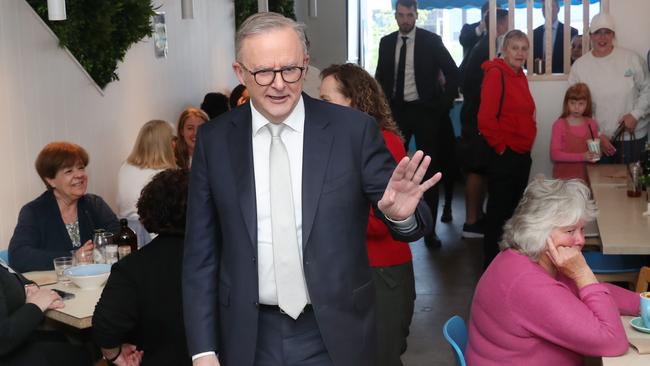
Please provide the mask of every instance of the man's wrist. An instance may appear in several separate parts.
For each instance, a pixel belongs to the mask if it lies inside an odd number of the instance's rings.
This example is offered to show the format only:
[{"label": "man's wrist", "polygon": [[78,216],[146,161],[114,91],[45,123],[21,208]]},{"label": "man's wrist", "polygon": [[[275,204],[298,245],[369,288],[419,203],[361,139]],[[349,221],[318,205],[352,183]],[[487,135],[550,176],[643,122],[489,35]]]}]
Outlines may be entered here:
[{"label": "man's wrist", "polygon": [[109,365],[113,364],[119,357],[121,354],[121,346],[118,346],[117,348],[117,352],[114,356],[110,357],[103,353],[103,358],[107,361]]}]

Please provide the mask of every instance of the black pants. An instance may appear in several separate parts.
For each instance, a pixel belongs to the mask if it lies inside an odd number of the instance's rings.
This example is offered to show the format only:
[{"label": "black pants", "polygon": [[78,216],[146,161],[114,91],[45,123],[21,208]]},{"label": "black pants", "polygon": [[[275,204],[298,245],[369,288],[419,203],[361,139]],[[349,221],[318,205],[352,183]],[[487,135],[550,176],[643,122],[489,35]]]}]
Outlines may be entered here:
[{"label": "black pants", "polygon": [[[431,163],[425,175],[424,180],[428,179],[440,170],[440,159],[437,147],[440,131],[440,126],[445,112],[448,116],[449,109],[440,110],[428,105],[416,102],[392,103],[391,106],[393,115],[405,139],[406,148],[408,149],[408,143],[411,137],[415,135],[416,146],[418,150],[422,150],[425,154],[431,156]],[[431,211],[433,220],[433,231],[435,234],[435,227],[437,219],[438,203],[438,195],[439,189],[437,184],[424,193],[424,199]]]},{"label": "black pants", "polygon": [[377,349],[376,366],[402,366],[400,355],[406,351],[410,325],[414,309],[415,293],[413,266],[412,261],[401,265],[385,267],[373,267],[372,272],[376,290],[377,328]]},{"label": "black pants", "polygon": [[63,365],[68,366],[93,366],[90,356],[83,346],[70,344],[62,333],[55,331],[48,331],[36,330],[30,336],[21,346],[10,353],[0,358],[0,365],[5,366],[59,366]]},{"label": "black pants", "polygon": [[530,153],[520,154],[507,148],[501,156],[493,152],[488,170],[488,197],[486,218],[487,222],[484,239],[484,269],[487,268],[499,251],[498,243],[503,233],[503,225],[512,215],[521,198],[528,182],[531,164]]}]

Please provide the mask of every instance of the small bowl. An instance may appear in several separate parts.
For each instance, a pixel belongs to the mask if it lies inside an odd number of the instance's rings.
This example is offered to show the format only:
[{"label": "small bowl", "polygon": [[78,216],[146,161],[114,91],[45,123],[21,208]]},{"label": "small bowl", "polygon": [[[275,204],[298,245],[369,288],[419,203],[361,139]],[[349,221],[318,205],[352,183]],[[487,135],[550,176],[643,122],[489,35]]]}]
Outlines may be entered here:
[{"label": "small bowl", "polygon": [[106,281],[110,274],[111,265],[107,264],[86,264],[72,267],[65,270],[65,275],[76,285],[82,289],[99,289]]}]

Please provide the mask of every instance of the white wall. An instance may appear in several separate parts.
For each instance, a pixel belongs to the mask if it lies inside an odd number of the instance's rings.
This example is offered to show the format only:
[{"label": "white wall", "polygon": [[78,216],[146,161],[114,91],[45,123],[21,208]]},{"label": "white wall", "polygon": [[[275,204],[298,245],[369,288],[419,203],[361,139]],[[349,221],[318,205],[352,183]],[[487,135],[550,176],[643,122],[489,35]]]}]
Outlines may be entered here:
[{"label": "white wall", "polygon": [[[531,170],[531,178],[540,172],[549,177],[551,176],[552,166],[549,155],[549,149],[551,129],[553,123],[561,113],[562,101],[568,85],[567,81],[535,81],[530,83],[530,88],[537,106],[537,113],[538,133],[532,153],[533,163]],[[644,0],[618,0],[610,2],[610,11],[615,20],[617,45],[633,50],[645,58],[650,46],[650,22],[646,19],[650,11],[650,1]]]},{"label": "white wall", "polygon": [[304,23],[307,27],[307,34],[311,43],[310,54],[310,64],[314,65],[322,70],[332,64],[338,64],[346,62],[347,58],[347,4],[346,0],[316,0],[318,16],[314,18],[309,17],[309,0],[295,0],[295,13],[298,21]]},{"label": "white wall", "polygon": [[24,0],[0,0],[0,154],[4,162],[0,179],[0,248],[5,248],[9,243],[20,208],[45,190],[33,167],[36,155],[46,143],[57,140],[67,140],[84,146],[90,154],[89,177],[89,192],[99,194],[114,208],[116,175],[120,165],[130,150],[140,126],[150,119],[159,118],[174,123],[182,110],[189,105],[199,105],[205,93],[211,91],[228,91],[237,83],[230,66],[234,57],[234,13],[232,0],[194,0],[195,20],[181,20],[179,0],[155,1],[166,14],[169,54],[166,59],[155,59],[151,38],[132,46],[118,70],[120,81],[109,83],[102,96],[71,57],[57,46],[58,42]]}]

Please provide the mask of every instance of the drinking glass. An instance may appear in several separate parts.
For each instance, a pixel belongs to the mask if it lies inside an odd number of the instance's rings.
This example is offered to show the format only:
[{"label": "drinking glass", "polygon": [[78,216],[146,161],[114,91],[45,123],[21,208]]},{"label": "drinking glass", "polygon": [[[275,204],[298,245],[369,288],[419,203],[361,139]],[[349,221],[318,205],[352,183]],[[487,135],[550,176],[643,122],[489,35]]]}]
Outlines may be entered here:
[{"label": "drinking glass", "polygon": [[65,256],[67,257],[58,257],[53,259],[54,269],[56,273],[57,277],[57,282],[66,285],[70,283],[70,279],[65,275],[65,270],[73,266],[72,257]]}]

